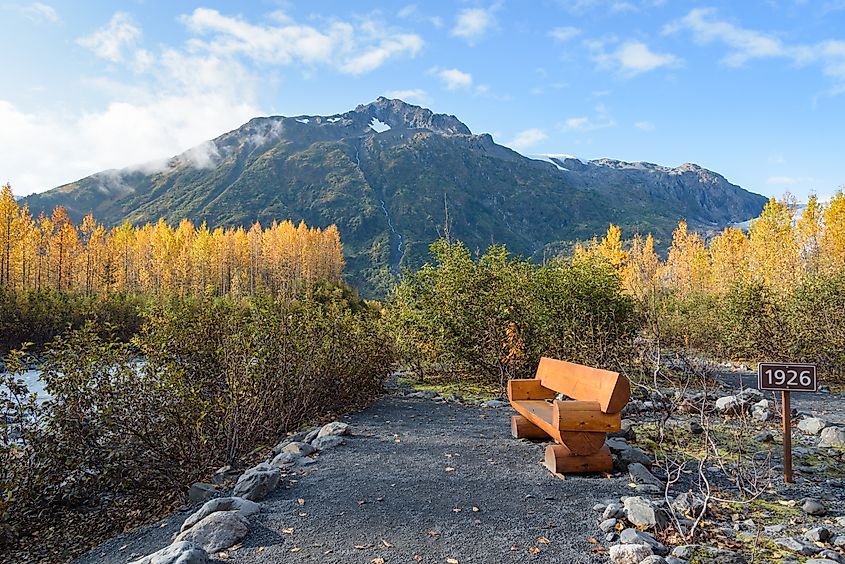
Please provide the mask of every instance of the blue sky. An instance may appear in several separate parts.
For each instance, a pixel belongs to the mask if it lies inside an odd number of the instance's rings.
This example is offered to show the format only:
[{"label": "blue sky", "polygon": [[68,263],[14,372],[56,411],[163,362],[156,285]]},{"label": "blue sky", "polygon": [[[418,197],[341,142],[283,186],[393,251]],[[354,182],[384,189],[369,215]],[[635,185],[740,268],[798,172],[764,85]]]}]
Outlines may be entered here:
[{"label": "blue sky", "polygon": [[789,190],[803,200],[812,191],[825,199],[844,183],[843,130],[845,123],[845,0],[745,0],[741,2],[650,0],[520,0],[433,2],[152,2],[34,2],[0,0],[0,30],[6,46],[0,65],[0,176],[20,195],[47,189],[104,169],[132,165],[169,156],[235,128],[255,115],[333,114],[386,95],[458,116],[476,133],[484,132],[525,154],[564,153],[675,165],[691,161],[716,171],[751,191],[778,196]]}]

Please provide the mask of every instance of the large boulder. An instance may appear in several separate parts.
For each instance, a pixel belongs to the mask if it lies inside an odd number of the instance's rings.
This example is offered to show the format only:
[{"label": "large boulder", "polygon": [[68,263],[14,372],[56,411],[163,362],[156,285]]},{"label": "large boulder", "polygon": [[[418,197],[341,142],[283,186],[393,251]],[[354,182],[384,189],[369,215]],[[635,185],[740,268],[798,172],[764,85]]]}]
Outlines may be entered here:
[{"label": "large boulder", "polygon": [[215,553],[233,546],[245,538],[249,532],[248,521],[236,511],[219,511],[210,514],[195,524],[191,528],[180,533],[173,542],[189,541],[201,547],[208,553]]},{"label": "large boulder", "polygon": [[279,468],[266,463],[261,463],[244,472],[238,480],[233,492],[233,497],[241,497],[253,501],[258,501],[262,499],[276,488],[279,482],[281,473]]},{"label": "large boulder", "polygon": [[178,541],[154,553],[137,560],[131,562],[128,564],[206,564],[208,561],[208,555],[206,551],[192,542],[184,541]]},{"label": "large boulder", "polygon": [[328,436],[337,436],[348,435],[350,431],[349,425],[345,423],[336,421],[325,425],[320,430],[317,436],[317,438]]},{"label": "large boulder", "polygon": [[827,427],[822,430],[820,436],[820,440],[818,444],[819,447],[828,448],[832,447],[835,448],[845,448],[845,428],[832,426],[831,427]]},{"label": "large boulder", "polygon": [[811,435],[818,435],[827,426],[827,422],[820,418],[816,417],[805,417],[800,420],[797,425],[799,429],[806,434]]},{"label": "large boulder", "polygon": [[209,515],[216,512],[223,511],[237,511],[241,516],[246,517],[256,514],[260,511],[260,505],[250,500],[238,497],[224,497],[210,500],[185,520],[181,528],[181,532],[187,530]]},{"label": "large boulder", "polygon": [[721,397],[716,400],[715,405],[716,410],[720,413],[728,415],[734,415],[740,413],[744,410],[745,404],[738,396],[732,395]]},{"label": "large boulder", "polygon": [[294,441],[284,446],[280,452],[293,454],[299,456],[306,456],[313,453],[317,450],[313,445],[304,442]]},{"label": "large boulder", "polygon": [[325,450],[344,444],[344,441],[341,436],[337,435],[327,435],[323,436],[319,436],[313,440],[312,445],[318,450]]},{"label": "large boulder", "polygon": [[640,496],[631,496],[623,499],[625,516],[629,522],[638,527],[647,528],[654,528],[661,529],[665,527],[668,522],[668,518],[664,509],[656,504],[647,499]]},{"label": "large boulder", "polygon": [[669,553],[669,550],[649,533],[632,528],[626,528],[620,532],[619,540],[623,544],[644,544],[649,546],[652,550],[654,554],[661,555],[665,555]]},{"label": "large boulder", "polygon": [[768,421],[772,416],[771,401],[764,399],[752,405],[751,411],[751,415],[754,420],[762,423]]}]

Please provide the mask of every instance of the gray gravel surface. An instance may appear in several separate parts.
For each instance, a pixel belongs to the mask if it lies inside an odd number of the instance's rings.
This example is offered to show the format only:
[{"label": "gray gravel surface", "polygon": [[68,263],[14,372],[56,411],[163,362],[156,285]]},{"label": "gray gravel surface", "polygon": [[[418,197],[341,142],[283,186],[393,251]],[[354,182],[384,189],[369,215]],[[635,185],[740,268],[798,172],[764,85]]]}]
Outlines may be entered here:
[{"label": "gray gravel surface", "polygon": [[[843,394],[827,392],[792,392],[790,396],[791,407],[805,414],[813,414],[822,418],[829,423],[840,425],[845,425],[845,412],[842,408]],[[739,389],[740,387],[757,389],[758,384],[756,371],[737,369],[733,371],[722,370],[717,374],[720,380],[733,390]],[[779,404],[781,396],[780,392],[764,392],[766,399],[775,399]],[[825,379],[820,375],[820,385],[825,385]]]},{"label": "gray gravel surface", "polygon": [[[560,481],[539,464],[545,444],[514,440],[510,435],[510,408],[488,409],[391,394],[364,411],[343,419],[352,425],[353,436],[346,438],[346,444],[322,453],[315,464],[290,472],[276,491],[264,500],[262,513],[252,518],[251,531],[240,550],[229,552],[227,562],[248,563],[304,562],[368,564],[380,557],[386,562],[447,562],[451,557],[461,563],[559,562],[606,562],[603,556],[592,553],[587,537],[599,535],[592,506],[630,492],[625,479],[596,476],[572,476]],[[79,559],[78,563],[121,563],[164,547],[186,516],[187,512],[106,542]],[[535,546],[540,554],[528,553]]]}]

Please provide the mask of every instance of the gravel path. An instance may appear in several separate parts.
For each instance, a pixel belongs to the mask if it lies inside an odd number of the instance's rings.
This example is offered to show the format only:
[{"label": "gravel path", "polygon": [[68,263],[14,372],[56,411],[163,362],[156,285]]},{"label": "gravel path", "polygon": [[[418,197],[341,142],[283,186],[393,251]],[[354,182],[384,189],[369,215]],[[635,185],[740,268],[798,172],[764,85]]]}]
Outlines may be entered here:
[{"label": "gravel path", "polygon": [[[283,477],[283,485],[263,501],[263,512],[252,520],[251,532],[239,550],[230,552],[227,562],[247,563],[306,562],[332,563],[413,562],[505,563],[514,562],[606,562],[605,557],[592,553],[588,537],[598,534],[592,505],[627,493],[627,480],[592,476],[557,479],[539,464],[545,444],[518,441],[510,437],[510,408],[490,409],[390,394],[363,412],[344,418],[354,432],[345,445],[324,452],[316,462]],[[76,561],[80,563],[122,563],[165,547],[187,514],[183,512],[151,526],[113,538]]]}]

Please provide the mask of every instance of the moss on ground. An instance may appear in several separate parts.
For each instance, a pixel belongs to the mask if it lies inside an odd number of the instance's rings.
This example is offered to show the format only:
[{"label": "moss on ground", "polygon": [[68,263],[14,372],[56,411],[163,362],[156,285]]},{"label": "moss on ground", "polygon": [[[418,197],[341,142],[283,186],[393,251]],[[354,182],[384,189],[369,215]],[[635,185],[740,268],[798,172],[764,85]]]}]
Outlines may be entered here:
[{"label": "moss on ground", "polygon": [[421,382],[414,376],[399,376],[399,382],[409,386],[418,391],[433,391],[445,396],[455,393],[460,394],[465,400],[484,401],[500,397],[501,390],[500,386],[479,380],[456,380],[451,376],[427,376],[425,380]]}]

